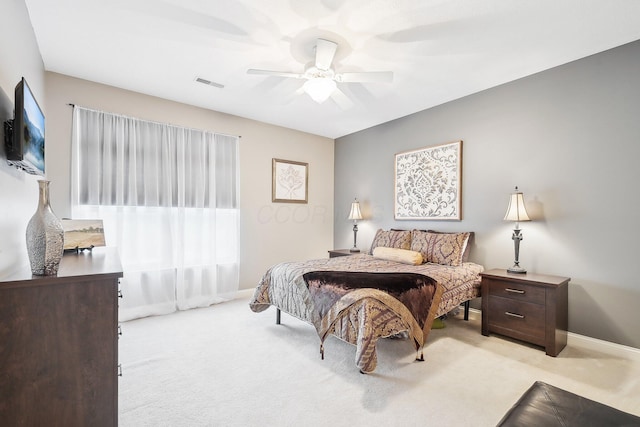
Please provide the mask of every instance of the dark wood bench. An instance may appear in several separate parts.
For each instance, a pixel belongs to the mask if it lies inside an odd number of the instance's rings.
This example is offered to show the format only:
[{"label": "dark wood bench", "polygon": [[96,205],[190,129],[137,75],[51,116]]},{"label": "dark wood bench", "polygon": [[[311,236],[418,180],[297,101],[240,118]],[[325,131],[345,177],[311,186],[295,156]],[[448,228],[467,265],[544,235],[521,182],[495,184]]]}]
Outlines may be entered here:
[{"label": "dark wood bench", "polygon": [[551,427],[555,426],[570,427],[574,426],[579,427],[595,426],[599,427],[614,426],[640,426],[640,417],[630,414],[539,381],[531,386],[506,414],[498,424],[498,426],[540,426]]}]

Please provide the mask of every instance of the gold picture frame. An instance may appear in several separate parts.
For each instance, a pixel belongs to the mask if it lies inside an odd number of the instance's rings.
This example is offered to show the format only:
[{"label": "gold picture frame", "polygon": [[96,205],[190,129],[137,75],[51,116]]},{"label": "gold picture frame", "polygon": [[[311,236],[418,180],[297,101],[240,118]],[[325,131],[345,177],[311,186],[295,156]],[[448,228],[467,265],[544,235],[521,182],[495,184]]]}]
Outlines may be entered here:
[{"label": "gold picture frame", "polygon": [[272,202],[285,203],[308,203],[308,163],[272,158]]},{"label": "gold picture frame", "polygon": [[462,220],[461,210],[462,168],[462,141],[447,143],[395,154],[394,218],[398,220]]}]

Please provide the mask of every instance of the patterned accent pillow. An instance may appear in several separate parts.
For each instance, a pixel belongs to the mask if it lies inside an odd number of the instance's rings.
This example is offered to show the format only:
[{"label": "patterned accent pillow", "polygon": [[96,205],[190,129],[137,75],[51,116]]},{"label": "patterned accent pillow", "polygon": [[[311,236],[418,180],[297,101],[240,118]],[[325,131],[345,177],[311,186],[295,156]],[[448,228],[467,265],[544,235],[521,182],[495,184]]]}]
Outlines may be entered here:
[{"label": "patterned accent pillow", "polygon": [[372,243],[371,248],[369,253],[372,254],[374,249],[379,246],[386,247],[409,250],[411,247],[411,231],[407,230],[386,230],[378,229]]},{"label": "patterned accent pillow", "polygon": [[[469,257],[470,251],[474,237],[474,232],[469,232],[469,237],[465,246],[464,252],[462,258],[462,263],[463,263],[467,262]],[[457,234],[455,233],[445,232],[434,230],[428,229],[430,230],[425,230],[431,233],[442,234]]]},{"label": "patterned accent pillow", "polygon": [[416,230],[412,230],[411,243],[411,250],[416,251],[421,253],[424,261],[443,265],[458,266],[462,264],[462,259],[469,239],[470,233],[466,232],[460,233],[435,233]]}]

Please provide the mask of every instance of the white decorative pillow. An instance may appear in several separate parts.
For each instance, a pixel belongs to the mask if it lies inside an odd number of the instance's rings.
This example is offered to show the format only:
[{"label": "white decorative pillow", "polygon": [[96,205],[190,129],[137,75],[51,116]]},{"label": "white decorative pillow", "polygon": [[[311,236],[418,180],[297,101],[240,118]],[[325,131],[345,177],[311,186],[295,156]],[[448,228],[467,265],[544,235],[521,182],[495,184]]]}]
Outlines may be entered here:
[{"label": "white decorative pillow", "polygon": [[379,246],[373,249],[373,256],[376,258],[394,261],[406,264],[419,265],[423,263],[423,258],[421,253],[414,251],[402,249]]}]

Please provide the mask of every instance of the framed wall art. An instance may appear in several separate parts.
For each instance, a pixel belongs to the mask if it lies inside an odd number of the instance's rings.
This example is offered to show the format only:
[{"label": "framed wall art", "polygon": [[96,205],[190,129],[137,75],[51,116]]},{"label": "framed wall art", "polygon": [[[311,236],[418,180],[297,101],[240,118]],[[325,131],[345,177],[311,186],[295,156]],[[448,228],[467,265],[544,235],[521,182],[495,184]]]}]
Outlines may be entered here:
[{"label": "framed wall art", "polygon": [[400,220],[461,220],[462,147],[462,141],[443,144],[395,154],[395,183],[394,218]]},{"label": "framed wall art", "polygon": [[274,158],[272,161],[272,201],[286,203],[308,203],[308,163],[278,159]]}]

